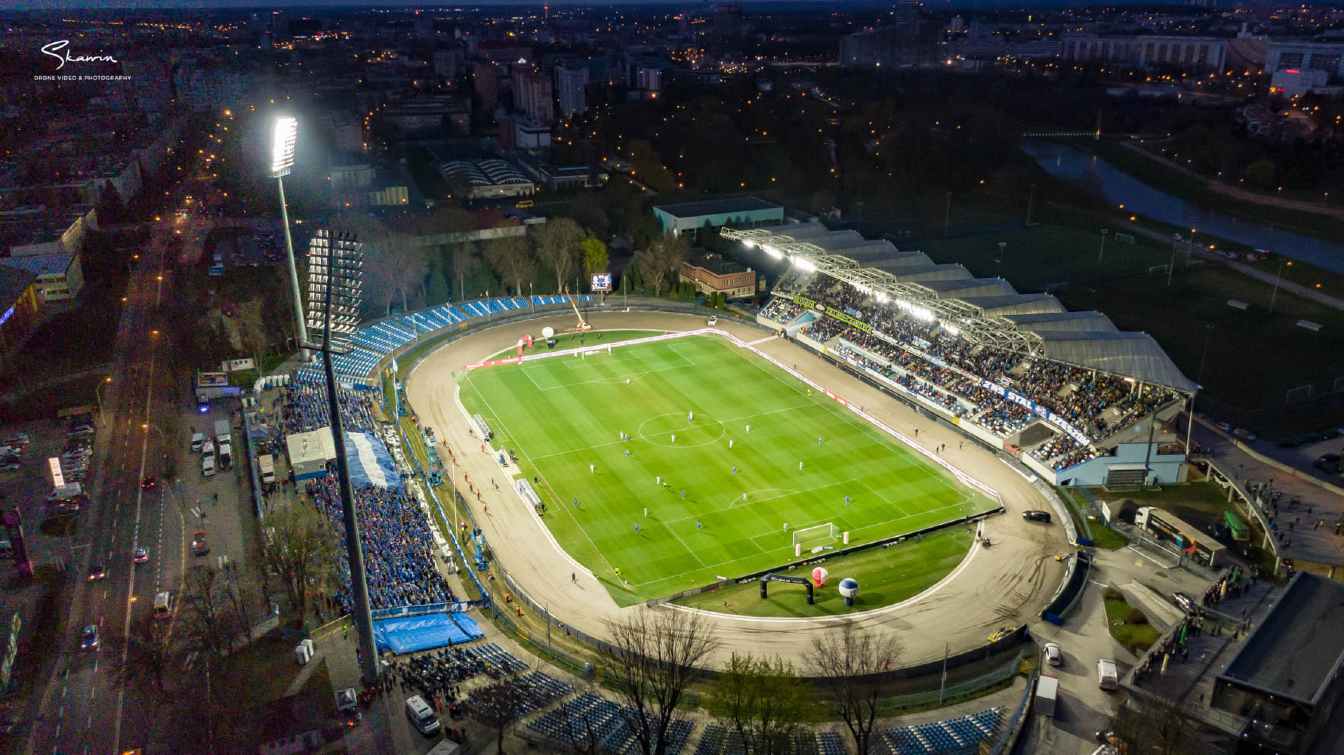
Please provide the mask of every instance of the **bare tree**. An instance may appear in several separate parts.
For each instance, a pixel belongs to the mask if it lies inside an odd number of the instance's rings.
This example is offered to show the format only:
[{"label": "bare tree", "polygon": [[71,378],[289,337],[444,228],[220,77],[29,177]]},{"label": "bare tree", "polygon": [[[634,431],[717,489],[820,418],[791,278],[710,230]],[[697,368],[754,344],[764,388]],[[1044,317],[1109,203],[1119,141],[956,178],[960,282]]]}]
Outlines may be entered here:
[{"label": "bare tree", "polygon": [[267,518],[267,526],[260,543],[262,563],[266,571],[282,581],[291,605],[296,613],[296,625],[301,625],[307,614],[309,592],[313,585],[324,581],[329,574],[334,572],[340,553],[337,537],[329,522],[317,511],[298,501],[271,511]]},{"label": "bare tree", "polygon": [[495,731],[497,740],[497,753],[504,754],[504,733],[526,713],[526,706],[523,685],[517,676],[506,676],[474,690],[466,700],[466,710],[468,717]]},{"label": "bare tree", "polygon": [[522,295],[524,290],[521,284],[526,280],[530,280],[535,268],[534,262],[527,238],[514,236],[493,240],[486,248],[486,260],[506,284],[513,282],[515,295]]},{"label": "bare tree", "polygon": [[806,666],[812,676],[820,680],[819,693],[830,702],[833,713],[844,721],[852,736],[857,754],[866,755],[872,751],[872,736],[876,723],[880,701],[887,693],[887,685],[874,676],[893,669],[903,650],[893,635],[859,631],[853,623],[846,622],[840,630],[824,634],[806,656]]},{"label": "bare tree", "polygon": [[121,685],[146,692],[146,698],[166,703],[169,698],[168,684],[170,673],[180,660],[169,639],[166,622],[157,621],[148,616],[139,621],[133,621],[125,638],[126,653],[125,662],[115,660],[112,673]]},{"label": "bare tree", "polygon": [[241,630],[239,618],[234,610],[226,578],[217,570],[208,566],[195,566],[190,569],[186,577],[181,611],[178,622],[185,645],[213,666],[228,657],[236,646]]},{"label": "bare tree", "polygon": [[465,300],[465,278],[468,272],[474,269],[475,265],[479,264],[478,255],[478,245],[473,242],[464,242],[451,245],[451,256],[453,272],[457,279],[457,301]]},{"label": "bare tree", "polygon": [[1168,755],[1209,750],[1200,739],[1198,724],[1184,703],[1157,698],[1149,695],[1130,695],[1128,702],[1123,706],[1112,722],[1112,730],[1117,739],[1128,747],[1129,752],[1141,752]]},{"label": "bare tree", "polygon": [[411,235],[403,233],[394,233],[387,239],[382,262],[388,267],[385,272],[389,281],[401,295],[402,312],[409,312],[408,292],[421,290],[428,271],[428,262],[426,247],[418,245]]},{"label": "bare tree", "polygon": [[791,751],[793,735],[801,729],[808,702],[808,692],[798,678],[792,665],[782,659],[771,660],[734,653],[714,684],[709,709],[738,733],[746,752],[756,755],[785,755]]},{"label": "bare tree", "polygon": [[655,290],[655,295],[661,295],[662,286],[669,276],[674,276],[687,256],[687,241],[681,236],[666,236],[652,242],[647,248],[636,253],[635,261],[645,281],[652,284]]},{"label": "bare tree", "polygon": [[579,245],[584,237],[584,233],[578,224],[567,218],[557,218],[537,227],[535,232],[537,250],[540,257],[556,274],[556,293],[564,290],[566,282],[577,265]]},{"label": "bare tree", "polygon": [[712,628],[700,615],[684,611],[641,609],[624,619],[607,622],[609,640],[601,652],[612,687],[624,705],[621,714],[634,734],[644,755],[664,755],[668,747],[667,734],[675,712],[682,703],[686,688],[701,675],[700,667],[719,644],[712,634]]}]

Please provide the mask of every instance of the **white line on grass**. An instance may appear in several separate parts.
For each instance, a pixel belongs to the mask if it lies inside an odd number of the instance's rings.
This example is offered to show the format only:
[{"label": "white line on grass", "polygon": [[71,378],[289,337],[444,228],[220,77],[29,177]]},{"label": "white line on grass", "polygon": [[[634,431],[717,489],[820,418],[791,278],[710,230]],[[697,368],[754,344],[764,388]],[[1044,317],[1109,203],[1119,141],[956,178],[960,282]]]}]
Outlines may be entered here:
[{"label": "white line on grass", "polygon": [[[616,569],[579,521],[566,506],[540,468],[527,453],[526,449],[519,445],[519,449],[530,464],[558,502],[558,508],[566,512],[573,521],[575,525],[583,534],[599,557],[604,561],[615,577],[623,580]],[[477,393],[487,409],[501,427],[505,426],[499,414],[495,411],[483,392],[477,389]],[[471,382],[471,374],[467,375],[467,381]]]}]

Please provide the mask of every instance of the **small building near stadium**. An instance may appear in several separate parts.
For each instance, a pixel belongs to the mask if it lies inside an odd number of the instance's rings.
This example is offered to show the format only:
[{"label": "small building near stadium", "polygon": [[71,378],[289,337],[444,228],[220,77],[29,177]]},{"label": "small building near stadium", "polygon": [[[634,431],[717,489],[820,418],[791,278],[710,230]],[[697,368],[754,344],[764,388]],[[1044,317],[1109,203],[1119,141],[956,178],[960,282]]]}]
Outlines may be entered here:
[{"label": "small building near stadium", "polygon": [[728,224],[738,228],[782,223],[784,219],[784,210],[782,206],[751,196],[742,196],[653,206],[653,213],[664,235],[679,235],[684,232],[695,233],[706,227],[721,227]]},{"label": "small building near stadium", "polygon": [[708,296],[718,294],[728,299],[749,298],[757,292],[757,273],[750,268],[716,254],[706,254],[695,260],[683,262],[679,272],[680,281],[694,285],[699,292]]},{"label": "small building near stadium", "polygon": [[1191,733],[1190,747],[1198,740],[1198,751],[1232,753],[1344,753],[1344,728],[1338,725],[1344,686],[1344,633],[1337,630],[1344,621],[1344,584],[1309,572],[1297,572],[1284,588],[1264,580],[1250,581],[1244,571],[1230,570],[1209,588],[1217,598],[1203,618],[1195,621],[1203,631],[1190,631],[1191,618],[1182,621],[1158,640],[1125,677],[1121,685],[1131,694],[1125,705],[1134,710],[1177,711],[1183,730]]},{"label": "small building near stadium", "polygon": [[323,477],[327,474],[326,464],[336,459],[334,441],[330,426],[325,426],[309,432],[290,434],[287,438],[287,448],[290,465],[296,481]]}]

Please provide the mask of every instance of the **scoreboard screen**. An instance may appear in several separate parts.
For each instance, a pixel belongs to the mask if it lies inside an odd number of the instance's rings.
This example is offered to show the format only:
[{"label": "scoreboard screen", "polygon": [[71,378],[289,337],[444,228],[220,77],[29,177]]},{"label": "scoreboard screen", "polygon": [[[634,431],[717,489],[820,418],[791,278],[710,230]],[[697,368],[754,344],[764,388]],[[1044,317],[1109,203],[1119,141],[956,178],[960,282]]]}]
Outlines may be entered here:
[{"label": "scoreboard screen", "polygon": [[610,273],[592,274],[591,283],[591,290],[595,292],[608,292],[612,290],[612,277]]}]

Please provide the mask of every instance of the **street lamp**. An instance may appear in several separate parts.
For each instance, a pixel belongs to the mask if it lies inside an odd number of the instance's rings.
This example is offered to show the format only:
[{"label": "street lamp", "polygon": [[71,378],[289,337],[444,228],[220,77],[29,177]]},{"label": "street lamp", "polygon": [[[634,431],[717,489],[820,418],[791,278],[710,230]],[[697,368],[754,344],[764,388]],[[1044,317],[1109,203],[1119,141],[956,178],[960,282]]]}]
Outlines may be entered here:
[{"label": "street lamp", "polygon": [[309,358],[309,352],[305,346],[308,340],[302,305],[302,299],[287,211],[287,205],[284,192],[283,177],[291,173],[294,161],[297,132],[297,120],[289,116],[282,116],[276,119],[273,130],[271,175],[277,180],[282,216],[282,221],[295,313],[297,339],[300,345],[302,361],[307,362]]},{"label": "street lamp", "polygon": [[1100,238],[1099,251],[1097,263],[1099,266],[1102,263],[1104,254],[1104,249],[1107,237],[1110,232],[1108,228],[1100,228]]},{"label": "street lamp", "polygon": [[103,381],[99,382],[96,386],[95,391],[95,396],[98,407],[100,422],[106,426],[106,420],[101,399],[101,391],[106,384],[110,384],[112,380],[111,376],[106,376]]}]

